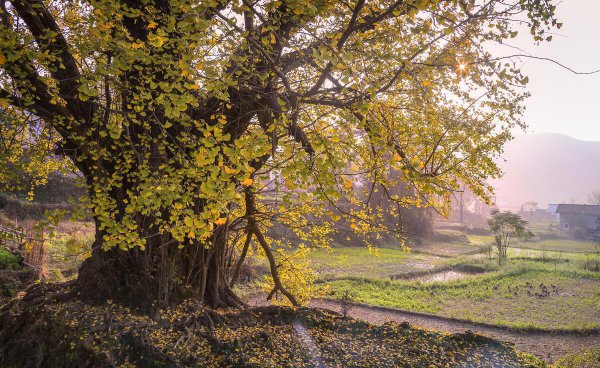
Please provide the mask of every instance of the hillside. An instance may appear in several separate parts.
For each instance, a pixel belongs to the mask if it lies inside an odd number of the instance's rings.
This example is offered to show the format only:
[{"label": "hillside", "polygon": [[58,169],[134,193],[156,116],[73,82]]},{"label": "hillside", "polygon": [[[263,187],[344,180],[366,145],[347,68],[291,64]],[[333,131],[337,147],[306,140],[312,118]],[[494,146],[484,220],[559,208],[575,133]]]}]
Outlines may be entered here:
[{"label": "hillside", "polygon": [[578,140],[565,135],[548,133],[519,136],[505,147],[505,151],[499,164],[505,174],[503,178],[492,182],[496,188],[497,202],[500,207],[507,208],[517,208],[523,203],[529,201],[538,202],[542,208],[551,203],[585,203],[590,193],[600,189],[600,167],[597,162],[600,157],[600,142]]}]

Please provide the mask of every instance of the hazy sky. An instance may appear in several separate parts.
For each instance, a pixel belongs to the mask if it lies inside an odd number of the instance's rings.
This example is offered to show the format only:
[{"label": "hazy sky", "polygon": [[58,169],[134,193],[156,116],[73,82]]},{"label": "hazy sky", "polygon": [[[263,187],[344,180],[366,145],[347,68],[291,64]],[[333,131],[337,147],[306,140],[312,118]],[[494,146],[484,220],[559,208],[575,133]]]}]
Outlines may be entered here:
[{"label": "hazy sky", "polygon": [[[600,140],[600,73],[589,75],[576,75],[549,62],[531,59],[523,59],[522,70],[529,78],[528,88],[532,95],[526,102],[525,120],[529,124],[528,133],[553,132],[565,134],[581,140]],[[597,18],[600,13],[600,0],[564,0],[557,6],[557,19],[565,25],[555,32],[552,42],[535,45],[527,30],[521,31],[518,37],[512,41],[511,45],[519,47],[528,54],[550,58],[579,71],[591,71],[600,69],[600,23]],[[513,53],[520,53],[514,49]]]}]

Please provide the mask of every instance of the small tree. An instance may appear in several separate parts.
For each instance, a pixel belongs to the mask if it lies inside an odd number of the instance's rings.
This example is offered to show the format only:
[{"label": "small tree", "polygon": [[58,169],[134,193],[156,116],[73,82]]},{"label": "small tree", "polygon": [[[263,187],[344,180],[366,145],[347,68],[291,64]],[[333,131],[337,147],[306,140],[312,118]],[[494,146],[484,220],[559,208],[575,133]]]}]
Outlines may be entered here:
[{"label": "small tree", "polygon": [[342,295],[342,297],[340,301],[341,303],[341,312],[344,319],[347,319],[352,308],[354,303],[353,296],[350,290],[346,290]]},{"label": "small tree", "polygon": [[589,203],[593,205],[600,205],[600,190],[596,190],[598,191],[595,191],[590,194],[589,193],[588,199]]},{"label": "small tree", "polygon": [[502,212],[498,210],[493,210],[491,213],[492,218],[487,221],[490,229],[495,235],[494,245],[496,246],[499,256],[499,264],[501,264],[503,259],[507,259],[507,248],[513,238],[527,240],[533,237],[533,233],[526,228],[528,222],[522,219],[522,217],[507,211]]},{"label": "small tree", "polygon": [[490,243],[486,243],[486,245],[485,246],[488,254],[489,260],[492,260],[493,252],[496,242],[492,242]]}]

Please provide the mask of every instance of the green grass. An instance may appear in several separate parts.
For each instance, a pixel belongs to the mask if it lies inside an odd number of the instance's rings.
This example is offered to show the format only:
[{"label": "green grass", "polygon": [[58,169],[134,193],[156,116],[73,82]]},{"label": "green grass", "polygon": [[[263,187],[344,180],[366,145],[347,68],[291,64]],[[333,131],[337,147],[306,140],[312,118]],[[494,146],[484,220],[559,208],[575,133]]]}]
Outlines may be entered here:
[{"label": "green grass", "polygon": [[546,239],[548,240],[532,241],[519,243],[513,246],[518,248],[529,249],[546,250],[550,251],[578,253],[593,252],[600,250],[593,242],[573,239]]},{"label": "green grass", "polygon": [[[395,249],[379,248],[379,256],[373,256],[364,248],[340,248],[333,251],[319,250],[312,253],[311,259],[320,279],[331,280],[329,287],[330,298],[339,298],[348,290],[356,301],[361,303],[437,314],[442,316],[451,317],[520,329],[534,328],[583,330],[600,327],[600,273],[591,271],[586,265],[594,256],[578,252],[564,252],[565,249],[581,248],[585,242],[569,241],[561,245],[554,240],[542,242],[546,247],[541,249],[513,248],[509,249],[509,259],[500,267],[496,258],[489,260],[487,254],[472,252],[483,248],[479,245],[486,237],[477,237],[468,244],[446,243],[432,243],[406,252]],[[450,269],[481,273],[467,275],[464,279],[444,282],[424,282],[412,280],[390,281],[390,275],[423,273],[430,271]],[[536,292],[541,293],[539,283],[558,286],[559,292],[543,298],[534,296]],[[526,281],[537,287],[531,290],[531,295],[527,295],[525,287]],[[514,295],[514,286],[519,286],[519,291]]]},{"label": "green grass", "polygon": [[414,247],[413,251],[416,253],[426,253],[444,257],[451,257],[482,252],[485,250],[482,245],[476,242],[472,242],[433,242]]},{"label": "green grass", "polygon": [[468,237],[471,243],[477,244],[481,245],[486,244],[493,242],[494,238],[493,236],[489,235],[468,235]]},{"label": "green grass", "polygon": [[[579,240],[567,238],[561,238],[557,239],[532,240],[525,242],[514,242],[510,244],[509,248],[527,249],[553,251],[557,252],[578,253],[592,252],[599,251],[600,248],[592,242],[588,240]],[[484,245],[493,242],[494,237],[490,235],[469,235],[468,237],[471,243],[475,245]]]},{"label": "green grass", "polygon": [[351,247],[328,249],[317,249],[310,253],[311,267],[317,271],[318,278],[324,280],[352,277],[388,278],[399,274],[426,271],[446,264],[448,260],[460,255],[482,251],[479,246],[468,244],[439,242],[412,248],[410,251],[388,248],[377,248],[376,253],[372,253],[365,247]]},{"label": "green grass", "polygon": [[426,254],[405,251],[397,249],[379,248],[376,255],[370,253],[368,249],[364,247],[353,247],[349,248],[338,248],[330,250],[322,249],[318,249],[310,254],[311,265],[317,272],[319,278],[327,280],[339,278],[356,277],[379,277],[388,278],[393,275],[403,272],[420,270],[430,268],[439,261],[438,257]]},{"label": "green grass", "polygon": [[4,248],[0,247],[0,269],[12,269],[18,266],[18,260],[11,252]]},{"label": "green grass", "polygon": [[600,345],[594,346],[594,347],[583,349],[577,353],[571,354],[561,358],[554,363],[553,367],[560,368],[595,368],[600,367]]},{"label": "green grass", "polygon": [[[568,329],[581,330],[600,327],[600,280],[596,278],[587,278],[588,274],[564,270],[549,271],[542,268],[534,269],[527,265],[513,265],[502,270],[453,282],[424,283],[363,278],[337,280],[330,283],[330,297],[340,298],[346,290],[350,291],[355,301],[362,303],[436,314],[443,316],[499,325],[519,329],[532,327],[550,329]],[[548,298],[540,298],[526,293],[526,281],[536,286],[531,293],[540,292],[539,283],[558,285],[559,294],[552,293]],[[516,286],[520,287],[516,296],[513,291]]]}]

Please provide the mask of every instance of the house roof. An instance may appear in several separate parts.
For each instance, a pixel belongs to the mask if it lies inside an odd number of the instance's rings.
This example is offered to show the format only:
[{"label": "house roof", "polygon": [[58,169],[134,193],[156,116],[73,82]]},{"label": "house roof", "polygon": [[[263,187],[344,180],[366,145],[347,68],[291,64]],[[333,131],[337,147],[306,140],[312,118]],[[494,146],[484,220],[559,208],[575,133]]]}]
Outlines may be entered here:
[{"label": "house roof", "polygon": [[600,205],[593,205],[571,204],[559,204],[556,209],[554,213],[565,214],[573,214],[592,215],[596,215],[600,216]]}]

